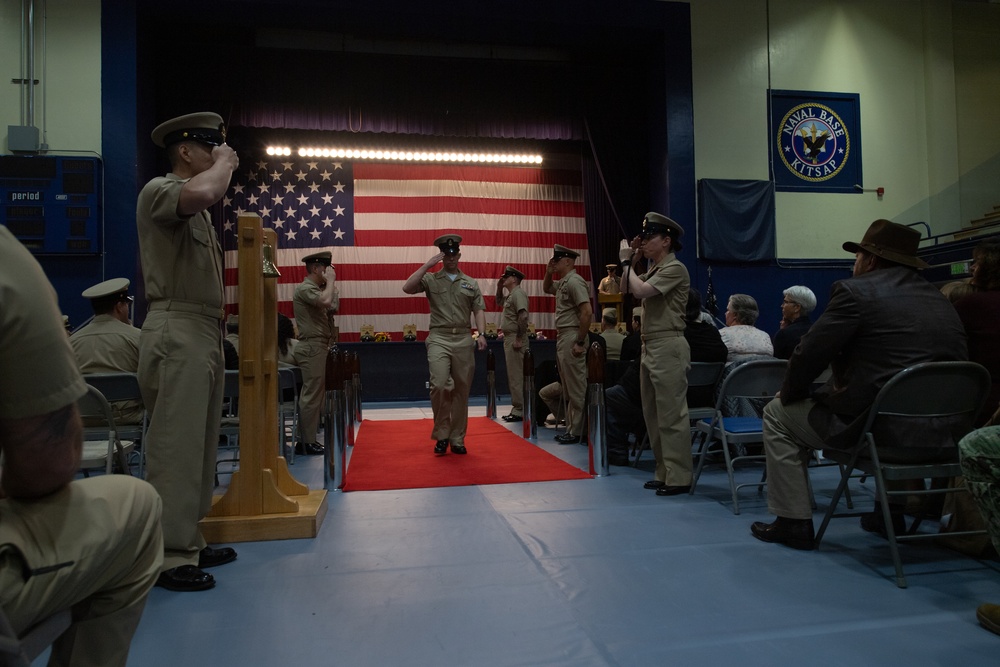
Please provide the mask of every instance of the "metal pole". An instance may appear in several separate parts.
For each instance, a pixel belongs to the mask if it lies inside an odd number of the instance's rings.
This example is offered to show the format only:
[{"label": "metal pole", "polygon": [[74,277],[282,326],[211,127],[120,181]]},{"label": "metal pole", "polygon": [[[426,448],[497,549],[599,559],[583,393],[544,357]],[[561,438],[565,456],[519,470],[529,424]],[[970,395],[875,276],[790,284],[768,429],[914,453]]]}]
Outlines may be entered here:
[{"label": "metal pole", "polygon": [[486,417],[496,420],[496,391],[495,368],[495,356],[492,349],[487,349],[487,394]]},{"label": "metal pole", "polygon": [[325,385],[327,389],[326,394],[324,429],[324,481],[326,490],[340,490],[343,486],[346,463],[346,431],[344,406],[345,404],[343,374],[343,356],[334,345],[327,352]]},{"label": "metal pole", "polygon": [[353,447],[355,443],[355,404],[353,374],[352,375],[353,357],[357,355],[352,352],[344,352],[344,383],[343,383],[345,398],[344,410],[345,414],[346,443],[348,447]]},{"label": "metal pole", "polygon": [[523,367],[523,408],[522,437],[526,439],[536,439],[537,435],[537,426],[534,413],[535,411],[535,398],[533,357],[530,348],[524,352]]},{"label": "metal pole", "polygon": [[362,406],[362,387],[360,365],[360,358],[357,353],[353,353],[352,358],[352,365],[351,370],[354,389],[353,393],[355,401],[354,402],[355,420],[358,425],[363,421]]},{"label": "metal pole", "polygon": [[588,443],[590,468],[589,472],[596,477],[601,477],[609,475],[609,467],[607,455],[605,401],[604,400],[604,357],[603,350],[599,344],[595,343],[590,346],[588,357],[588,399],[587,403],[588,417]]}]

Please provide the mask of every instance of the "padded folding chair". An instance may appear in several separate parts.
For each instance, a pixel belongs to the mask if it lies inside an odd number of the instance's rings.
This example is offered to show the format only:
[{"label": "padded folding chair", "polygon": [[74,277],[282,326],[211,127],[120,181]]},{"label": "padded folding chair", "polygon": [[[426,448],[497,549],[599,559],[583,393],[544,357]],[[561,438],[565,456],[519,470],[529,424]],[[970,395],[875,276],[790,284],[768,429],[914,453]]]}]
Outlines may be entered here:
[{"label": "padded folding chair", "polygon": [[773,398],[783,384],[787,361],[774,359],[747,362],[732,370],[724,380],[717,397],[711,418],[705,418],[696,423],[696,428],[700,435],[700,445],[695,454],[698,458],[691,485],[690,494],[694,492],[707,456],[714,443],[718,442],[724,456],[733,502],[733,513],[739,515],[738,490],[747,486],[761,488],[765,482],[736,484],[734,467],[737,462],[753,460],[763,461],[765,457],[761,454],[733,456],[735,445],[763,444],[762,417],[725,417],[723,412],[727,399],[739,399],[756,400]]},{"label": "padded folding chair", "polygon": [[77,402],[80,413],[87,423],[100,422],[98,426],[84,426],[83,431],[83,445],[79,467],[87,477],[92,469],[104,468],[106,474],[112,474],[115,460],[124,474],[129,474],[128,457],[135,447],[133,441],[120,439],[112,409],[108,400],[97,388],[88,384],[86,393]]},{"label": "padded folding chair", "polygon": [[[725,362],[691,362],[687,374],[688,388],[715,387],[725,366]],[[688,405],[689,419],[692,423],[703,419],[711,419],[715,413],[715,406],[694,406]],[[635,458],[633,462],[633,467],[637,467],[639,459],[644,450],[649,447],[648,435],[643,428],[643,433],[639,434],[638,443],[635,450]],[[694,426],[692,426],[692,438],[697,432]]]},{"label": "padded folding chair", "polygon": [[[886,482],[956,477],[962,475],[957,446],[958,440],[972,430],[973,421],[990,389],[990,373],[978,363],[953,361],[922,363],[900,371],[885,384],[876,397],[857,445],[849,451],[826,449],[825,456],[841,464],[842,477],[816,536],[816,546],[820,545],[831,517],[860,516],[858,512],[835,514],[838,503],[855,469],[874,479],[895,570],[897,587],[906,587],[898,546],[898,542],[979,534],[986,531],[963,531],[944,533],[917,533],[921,521],[917,519],[904,535],[898,535],[893,527],[889,499],[894,496],[931,495],[964,491],[964,487],[917,490],[891,490],[886,488]],[[921,426],[932,419],[950,426],[947,433],[925,429],[914,431],[925,436],[929,433],[939,441],[924,445],[891,446],[897,443],[887,435],[913,419]]]},{"label": "padded folding chair", "polygon": [[219,450],[229,450],[233,452],[229,458],[217,458],[216,465],[216,485],[218,485],[219,465],[223,463],[232,463],[232,470],[222,472],[229,475],[238,467],[239,459],[239,445],[238,441],[239,431],[238,401],[239,397],[240,381],[238,370],[226,370],[225,374],[223,398],[223,413],[220,417],[220,437],[226,437],[227,445],[220,445]]},{"label": "padded folding chair", "polygon": [[69,609],[58,612],[35,624],[19,635],[15,633],[2,608],[0,608],[0,667],[30,667],[32,661],[59,638],[71,625],[71,613]]},{"label": "padded folding chair", "polygon": [[[137,375],[133,373],[119,372],[121,373],[94,373],[84,375],[85,381],[100,391],[112,406],[114,411],[116,402],[128,401],[142,403],[142,397]],[[135,448],[133,452],[137,459],[137,475],[143,478],[144,470],[144,456],[141,445],[145,440],[146,431],[148,426],[148,415],[143,408],[140,421],[136,423],[124,422],[121,418],[116,418],[118,437],[140,443]],[[121,415],[121,409],[116,412]]]}]

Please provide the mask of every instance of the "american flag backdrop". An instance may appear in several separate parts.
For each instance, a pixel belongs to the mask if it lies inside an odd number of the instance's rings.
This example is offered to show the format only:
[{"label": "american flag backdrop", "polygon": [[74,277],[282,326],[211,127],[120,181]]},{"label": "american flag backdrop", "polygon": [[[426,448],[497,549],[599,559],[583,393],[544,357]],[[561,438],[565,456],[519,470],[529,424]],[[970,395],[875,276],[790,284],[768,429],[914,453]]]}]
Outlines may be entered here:
[{"label": "american flag backdrop", "polygon": [[532,167],[444,165],[355,162],[316,158],[274,157],[256,161],[238,172],[224,200],[223,245],[225,250],[227,310],[234,311],[238,299],[236,221],[239,214],[249,212],[259,214],[265,228],[273,228],[278,236],[275,261],[281,273],[278,285],[279,311],[292,318],[292,294],[305,275],[301,257],[323,249],[331,249],[340,293],[340,310],[336,319],[342,341],[358,341],[361,326],[369,324],[401,341],[404,324],[416,324],[420,341],[426,336],[430,312],[425,295],[406,295],[401,288],[406,279],[437,251],[432,240],[446,232],[462,235],[460,270],[478,282],[487,305],[486,322],[501,323],[495,301],[496,281],[508,263],[527,274],[521,286],[529,296],[531,322],[548,336],[553,332],[554,297],[541,292],[546,264],[556,243],[581,251],[576,270],[591,283],[580,172]]}]

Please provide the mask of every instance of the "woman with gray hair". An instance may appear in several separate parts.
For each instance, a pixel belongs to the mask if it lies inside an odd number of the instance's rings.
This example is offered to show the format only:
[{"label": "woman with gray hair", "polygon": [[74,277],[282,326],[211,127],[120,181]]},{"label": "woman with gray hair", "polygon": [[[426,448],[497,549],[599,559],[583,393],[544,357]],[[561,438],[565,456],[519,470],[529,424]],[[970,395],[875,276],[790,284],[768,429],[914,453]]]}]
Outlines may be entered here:
[{"label": "woman with gray hair", "polygon": [[744,294],[735,294],[730,297],[726,312],[726,326],[720,330],[720,334],[729,352],[727,362],[737,361],[757,356],[771,356],[773,352],[772,340],[768,334],[754,326],[759,314],[759,309],[756,301],[751,296]]},{"label": "woman with gray hair", "polygon": [[803,335],[808,331],[812,324],[810,316],[816,305],[816,298],[812,290],[804,286],[796,285],[788,288],[783,291],[784,298],[781,306],[782,316],[779,330],[773,338],[773,344],[774,356],[781,359],[789,359],[794,351]]}]

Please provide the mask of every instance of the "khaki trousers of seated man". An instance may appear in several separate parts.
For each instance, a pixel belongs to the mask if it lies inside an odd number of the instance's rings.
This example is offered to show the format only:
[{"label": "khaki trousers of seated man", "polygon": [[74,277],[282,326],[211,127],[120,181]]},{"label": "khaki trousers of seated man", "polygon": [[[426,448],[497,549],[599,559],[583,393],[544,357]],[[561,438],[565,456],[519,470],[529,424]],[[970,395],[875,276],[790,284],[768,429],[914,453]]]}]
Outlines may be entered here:
[{"label": "khaki trousers of seated man", "polygon": [[329,342],[318,339],[299,340],[293,351],[293,357],[302,374],[302,385],[299,398],[299,441],[305,444],[317,443],[317,433],[325,395],[326,360],[328,355]]},{"label": "khaki trousers of seated man", "polygon": [[640,387],[642,406],[650,444],[656,462],[655,479],[669,486],[690,486],[692,475],[691,439],[686,396],[687,392],[687,370],[690,363],[690,348],[682,333],[676,336],[650,338],[644,341],[640,369]]},{"label": "khaki trousers of seated man", "polygon": [[585,412],[585,399],[587,384],[587,364],[586,353],[577,358],[571,353],[579,332],[577,327],[560,329],[558,332],[556,350],[560,379],[567,403],[567,410],[566,417],[567,427],[566,434],[571,435],[582,436],[584,428]]},{"label": "khaki trousers of seated man", "polygon": [[437,330],[431,329],[425,342],[427,351],[430,380],[430,396],[434,420],[434,426],[431,438],[437,441],[448,440],[453,446],[463,446],[467,429],[468,413],[468,399],[475,370],[474,343],[468,330],[458,330],[456,334],[448,330]]},{"label": "khaki trousers of seated man", "polygon": [[516,334],[512,332],[509,336],[505,333],[503,344],[506,364],[509,390],[511,398],[511,415],[518,416],[523,416],[523,365],[525,353],[528,348],[527,341],[524,341],[520,350],[514,350],[513,345]]},{"label": "khaki trousers of seated man", "polygon": [[767,490],[769,511],[776,516],[799,520],[812,518],[812,506],[807,477],[807,465],[815,450],[822,450],[825,445],[824,439],[810,426],[808,418],[810,411],[817,403],[809,398],[783,406],[780,399],[774,399],[765,406],[763,413],[763,433],[767,467]]},{"label": "khaki trousers of seated man", "polygon": [[131,640],[140,619],[148,592],[159,575],[163,550],[160,526],[161,500],[150,484],[121,474],[76,481],[56,493],[28,502],[0,499],[0,605],[17,633],[62,610],[71,609],[73,619],[69,628],[53,645],[49,665],[83,667],[124,667]]}]

